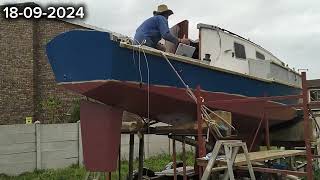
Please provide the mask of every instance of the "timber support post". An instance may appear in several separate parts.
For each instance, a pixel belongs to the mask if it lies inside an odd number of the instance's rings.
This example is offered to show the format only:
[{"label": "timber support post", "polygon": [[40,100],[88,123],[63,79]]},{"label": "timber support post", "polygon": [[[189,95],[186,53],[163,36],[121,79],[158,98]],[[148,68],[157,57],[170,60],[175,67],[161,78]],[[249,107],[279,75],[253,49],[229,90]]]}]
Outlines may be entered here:
[{"label": "timber support post", "polygon": [[138,176],[138,180],[142,180],[143,174],[143,168],[144,164],[143,166],[144,160],[144,135],[145,134],[141,133],[139,139],[139,161]]},{"label": "timber support post", "polygon": [[302,92],[303,100],[303,106],[304,130],[304,137],[305,141],[306,151],[307,157],[306,155],[307,163],[307,179],[309,180],[313,180],[312,158],[311,145],[311,139],[310,141],[311,136],[311,132],[310,123],[308,102],[309,100],[308,90],[306,76],[306,72],[303,72],[301,73],[302,77],[302,84],[303,94]]},{"label": "timber support post", "polygon": [[134,134],[130,134],[129,145],[130,143],[129,152],[129,162],[128,166],[130,167],[128,167],[129,171],[128,173],[129,175],[129,180],[133,180],[133,162],[134,156],[133,158],[134,154]]},{"label": "timber support post", "polygon": [[[197,128],[198,128],[197,132],[198,150],[198,158],[205,156],[206,152],[205,147],[205,143],[202,135],[203,133],[203,120],[201,114],[201,107],[203,103],[203,100],[201,96],[201,89],[200,85],[198,85],[196,90],[197,106]],[[201,178],[202,174],[202,167],[200,166],[198,166],[199,178]]]}]

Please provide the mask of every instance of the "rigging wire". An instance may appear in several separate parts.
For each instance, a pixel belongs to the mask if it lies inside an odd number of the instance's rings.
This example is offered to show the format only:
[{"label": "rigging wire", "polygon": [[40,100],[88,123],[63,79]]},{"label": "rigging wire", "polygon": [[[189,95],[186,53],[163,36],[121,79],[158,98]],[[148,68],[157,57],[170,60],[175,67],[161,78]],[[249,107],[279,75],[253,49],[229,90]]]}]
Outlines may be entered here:
[{"label": "rigging wire", "polygon": [[[141,50],[142,50],[146,65],[147,69],[147,123],[145,122],[147,124],[147,128],[148,134],[150,131],[150,71],[149,66],[148,59],[144,50],[141,46],[145,44],[145,40],[141,43],[138,41],[134,39],[133,41],[137,42],[138,44],[139,58],[139,65],[140,81],[141,85],[143,82],[143,78],[141,68],[141,56],[140,58]],[[134,52],[134,48],[133,47],[133,52]],[[134,56],[134,54],[133,53],[133,58]]]},{"label": "rigging wire", "polygon": [[[140,48],[142,45],[140,42],[134,39],[132,40],[137,43],[138,43],[138,56],[139,54],[138,59],[138,69],[139,71],[140,83],[144,82],[143,81],[143,79],[141,69],[141,63],[140,52]],[[135,50],[136,49],[132,48],[133,52],[133,57],[134,63],[136,66],[135,54]]]},{"label": "rigging wire", "polygon": [[189,87],[184,81],[180,75],[176,70],[165,54],[165,53],[161,51],[161,53],[168,63],[175,73],[182,83],[186,89],[187,90],[187,94],[197,103],[197,99],[193,92],[192,91]]},{"label": "rigging wire", "polygon": [[[134,41],[138,43],[138,44],[139,45],[135,46],[138,50],[139,58],[139,64],[138,66],[140,78],[140,83],[142,84],[143,83],[143,79],[141,67],[141,51],[142,51],[145,61],[147,69],[147,117],[148,121],[146,122],[148,131],[149,133],[150,123],[150,71],[149,66],[148,59],[144,50],[142,47],[145,42],[145,41],[141,43],[134,39]],[[214,115],[229,127],[230,127],[234,130],[236,129],[229,123],[216,113],[204,105],[201,105],[200,110],[201,108],[201,117],[204,119],[208,126],[208,128],[211,127],[216,134],[220,137],[223,137],[219,129],[219,125],[217,124],[215,120],[213,120],[209,114],[210,112]],[[185,88],[187,93],[193,101],[194,100],[198,104],[197,99],[195,95],[188,85],[185,82],[172,64],[164,52],[160,51],[161,54],[165,59],[171,68],[175,73]],[[221,51],[221,37],[218,31],[217,31],[220,41],[219,40],[220,49],[219,54],[217,58],[217,61],[220,57]],[[133,48],[133,59],[135,63],[135,48]]]},{"label": "rigging wire", "polygon": [[147,113],[148,124],[147,129],[148,127],[148,132],[149,134],[150,120],[150,73],[148,60],[146,56],[145,51],[142,49],[144,56],[147,68],[147,93],[148,91],[147,96],[147,107],[148,115]]},{"label": "rigging wire", "polygon": [[[219,129],[219,125],[217,124],[215,120],[213,120],[207,111],[208,111],[220,119],[221,121],[234,130],[236,129],[229,123],[216,113],[208,108],[207,106],[203,105],[202,104],[200,108],[201,110],[201,116],[205,121],[207,123],[208,127],[212,127],[212,128],[216,134],[220,137],[223,137]],[[197,103],[197,98],[189,87],[184,81],[172,64],[167,57],[164,52],[161,51],[162,56],[163,56],[166,60],[177,76],[185,87],[188,95]]]}]

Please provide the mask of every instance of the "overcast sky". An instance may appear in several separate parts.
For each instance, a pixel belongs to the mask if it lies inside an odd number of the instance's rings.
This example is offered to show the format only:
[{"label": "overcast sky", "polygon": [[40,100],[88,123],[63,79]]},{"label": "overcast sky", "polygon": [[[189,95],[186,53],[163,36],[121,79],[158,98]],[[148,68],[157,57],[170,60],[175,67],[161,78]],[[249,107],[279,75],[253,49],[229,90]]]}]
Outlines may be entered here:
[{"label": "overcast sky", "polygon": [[[80,3],[85,3],[87,10],[87,17],[84,21],[85,23],[133,37],[136,27],[140,24],[147,18],[151,16],[153,11],[160,4],[165,3],[174,11],[174,15],[170,16],[169,21],[169,25],[171,26],[185,19],[189,20],[189,24],[190,38],[196,39],[198,35],[196,24],[201,23],[216,25],[229,30],[249,39],[267,49],[291,67],[309,69],[307,75],[309,79],[320,78],[320,59],[317,53],[320,52],[320,0],[219,0],[221,1],[213,0],[81,0],[55,0],[50,2],[56,4],[63,2]],[[1,4],[13,1],[0,0]],[[38,3],[42,3],[46,0],[34,1]],[[26,2],[24,1],[15,1],[18,2]]]}]

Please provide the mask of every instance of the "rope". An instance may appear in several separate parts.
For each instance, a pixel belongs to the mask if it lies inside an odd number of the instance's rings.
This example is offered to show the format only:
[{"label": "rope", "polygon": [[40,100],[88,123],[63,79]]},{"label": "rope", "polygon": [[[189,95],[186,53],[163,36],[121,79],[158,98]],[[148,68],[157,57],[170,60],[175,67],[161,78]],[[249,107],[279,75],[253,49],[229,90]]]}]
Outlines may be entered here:
[{"label": "rope", "polygon": [[236,130],[232,125],[220,116],[218,114],[211,110],[207,107],[203,105],[204,108],[213,114],[225,123],[231,128],[234,130]]},{"label": "rope", "polygon": [[197,103],[197,99],[193,92],[192,91],[189,87],[184,81],[174,67],[167,57],[164,53],[164,52],[161,51],[162,56],[164,57],[172,69],[178,77],[186,89],[187,90],[187,94]]},{"label": "rope", "polygon": [[[201,105],[200,110],[201,108],[201,115],[202,119],[204,119],[207,126],[213,130],[219,137],[223,137],[223,136],[220,131],[219,128],[220,127],[215,120],[213,120],[207,111],[208,111],[214,115],[219,119],[225,124],[229,127],[234,130],[236,130],[231,124],[216,113],[210,109],[206,106],[205,105]],[[164,52],[161,52],[162,55],[166,60],[179,79],[186,89],[188,95],[197,103],[197,98],[189,87],[184,81],[178,72],[174,67]]]},{"label": "rope", "polygon": [[145,51],[142,49],[145,59],[145,60],[147,67],[147,93],[148,91],[147,96],[147,107],[148,115],[147,113],[148,122],[147,129],[148,127],[148,132],[149,134],[150,120],[150,72],[149,67],[148,60],[146,56]]},{"label": "rope", "polygon": [[[214,131],[219,137],[223,137],[219,129],[219,125],[217,124],[215,120],[213,120],[207,111],[211,112],[212,113],[221,120],[222,120],[223,123],[228,124],[226,125],[234,130],[236,129],[229,123],[220,116],[210,109],[204,105],[201,105],[201,110],[202,114],[201,115],[202,119],[204,119],[208,127],[212,128]],[[182,83],[186,89],[188,95],[197,103],[197,98],[189,87],[184,81],[180,75],[174,67],[167,57],[164,52],[161,52],[162,55],[166,60],[170,66]]]},{"label": "rope", "polygon": [[[235,129],[232,125],[217,114],[204,105],[201,105],[200,110],[201,108],[201,115],[202,119],[204,119],[208,127],[208,131],[210,127],[215,133],[217,135],[220,137],[224,137],[223,136],[219,129],[219,125],[216,121],[212,119],[208,112],[212,113],[213,114],[225,124],[229,127],[235,130]],[[148,120],[147,125],[148,131],[149,133],[150,113],[150,71],[147,57],[145,52],[142,46],[145,43],[139,43],[139,42],[135,40],[139,45],[135,47],[138,47],[139,55],[139,64],[140,84],[141,82],[142,84],[143,80],[141,69],[141,59],[140,55],[142,50],[146,64],[147,68],[147,97],[147,112],[148,110],[147,118]],[[198,104],[197,99],[194,93],[193,92],[185,82],[175,68],[167,57],[165,53],[161,51],[161,54],[167,62],[171,68],[177,76],[185,88],[187,93],[194,102]],[[133,59],[135,63],[134,52],[134,47],[133,49]],[[208,141],[208,136],[207,139]]]},{"label": "rope", "polygon": [[[136,42],[140,45],[136,46],[138,47],[139,55],[139,66],[140,82],[141,83],[143,82],[143,78],[141,70],[141,61],[140,57],[141,51],[142,50],[145,60],[147,68],[147,118],[148,120],[146,124],[147,124],[147,128],[148,134],[150,131],[150,99],[150,73],[148,61],[146,54],[142,46],[145,42],[144,40],[141,44],[139,41],[138,41],[134,39],[132,40]],[[134,52],[134,47],[133,49],[133,57],[135,63]]]},{"label": "rope", "polygon": [[[142,45],[140,42],[134,39],[132,40],[136,42],[140,45],[138,45],[138,51],[139,49],[138,53],[139,57],[138,55],[138,67],[140,78],[140,83],[144,82],[143,81],[141,69],[141,62],[140,53],[140,49]],[[132,48],[133,53],[133,57],[132,55],[134,62],[135,66],[136,65],[135,54],[135,50],[136,49]]]}]

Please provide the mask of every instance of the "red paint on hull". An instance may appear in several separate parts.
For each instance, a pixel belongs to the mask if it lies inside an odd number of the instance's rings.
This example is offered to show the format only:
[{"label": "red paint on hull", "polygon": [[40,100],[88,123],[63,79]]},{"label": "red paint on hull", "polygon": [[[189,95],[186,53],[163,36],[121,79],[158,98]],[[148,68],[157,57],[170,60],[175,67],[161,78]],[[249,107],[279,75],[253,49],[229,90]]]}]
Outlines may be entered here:
[{"label": "red paint on hull", "polygon": [[[115,81],[101,81],[99,82],[88,82],[73,84],[63,84],[64,87],[70,90],[75,91],[86,96],[99,101],[108,105],[127,110],[127,111],[138,114],[147,118],[148,110],[148,97],[147,84],[140,85],[135,83]],[[150,111],[149,113],[151,118],[171,124],[187,121],[196,121],[196,104],[186,93],[185,89],[170,87],[150,86],[149,90],[150,100]],[[295,109],[276,103],[259,101],[260,102],[253,102],[225,104],[222,103],[216,104],[210,102],[208,106],[213,109],[229,111],[233,113],[233,122],[237,117],[240,118],[235,124],[245,124],[247,127],[260,122],[256,120],[260,120],[263,112],[267,112],[271,125],[293,119],[295,117],[296,113]],[[201,96],[204,98],[205,102],[211,101],[247,98],[242,96],[220,92],[213,92],[201,91]],[[267,106],[271,106],[274,108],[264,108]]]}]

